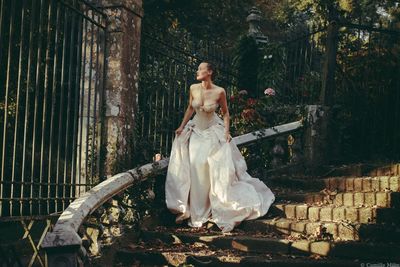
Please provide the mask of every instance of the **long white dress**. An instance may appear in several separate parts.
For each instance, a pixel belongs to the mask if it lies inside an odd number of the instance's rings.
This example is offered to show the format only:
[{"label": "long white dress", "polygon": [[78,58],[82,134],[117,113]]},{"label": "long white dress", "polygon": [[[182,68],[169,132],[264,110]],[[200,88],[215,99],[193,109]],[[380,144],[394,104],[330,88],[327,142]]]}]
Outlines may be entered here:
[{"label": "long white dress", "polygon": [[166,179],[165,188],[167,208],[176,215],[176,223],[180,223],[184,220],[189,218],[188,225],[192,227],[200,227],[207,221],[213,222],[224,232],[228,232],[245,220],[255,219],[266,214],[275,199],[273,192],[260,179],[252,177],[247,173],[247,165],[234,140],[227,142],[224,136],[224,122],[216,113],[217,103],[207,106],[202,106],[199,100],[193,98],[192,105],[196,111],[194,117],[188,121],[180,135],[176,135],[172,145]]}]

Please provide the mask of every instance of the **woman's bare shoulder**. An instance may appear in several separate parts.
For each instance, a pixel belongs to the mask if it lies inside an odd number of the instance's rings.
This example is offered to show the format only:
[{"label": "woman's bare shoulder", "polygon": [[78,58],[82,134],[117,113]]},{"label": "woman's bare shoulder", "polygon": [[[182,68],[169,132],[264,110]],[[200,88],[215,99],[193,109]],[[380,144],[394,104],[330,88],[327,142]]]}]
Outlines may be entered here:
[{"label": "woman's bare shoulder", "polygon": [[190,85],[191,88],[197,86],[198,86],[202,83],[194,83]]},{"label": "woman's bare shoulder", "polygon": [[200,86],[201,83],[194,83],[190,85],[190,90],[191,90]]},{"label": "woman's bare shoulder", "polygon": [[216,89],[218,90],[219,94],[226,94],[226,92],[225,88],[224,88],[220,86],[216,85]]}]

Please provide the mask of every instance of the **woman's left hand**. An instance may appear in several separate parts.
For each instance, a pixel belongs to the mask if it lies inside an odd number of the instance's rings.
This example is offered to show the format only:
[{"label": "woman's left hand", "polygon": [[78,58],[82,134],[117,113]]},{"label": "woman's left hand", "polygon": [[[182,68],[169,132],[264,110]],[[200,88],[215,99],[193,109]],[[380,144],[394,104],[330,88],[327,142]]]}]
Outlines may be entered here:
[{"label": "woman's left hand", "polygon": [[229,132],[225,132],[225,140],[229,143],[232,139],[232,137]]}]

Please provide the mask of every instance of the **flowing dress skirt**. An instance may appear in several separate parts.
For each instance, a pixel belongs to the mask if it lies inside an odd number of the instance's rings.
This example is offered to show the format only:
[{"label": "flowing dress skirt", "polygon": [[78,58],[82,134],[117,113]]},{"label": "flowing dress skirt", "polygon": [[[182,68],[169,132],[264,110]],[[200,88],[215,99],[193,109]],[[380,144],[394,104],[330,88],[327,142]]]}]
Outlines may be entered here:
[{"label": "flowing dress skirt", "polygon": [[223,120],[215,113],[213,119],[209,121],[207,127],[198,127],[199,118],[195,115],[193,119],[188,121],[180,135],[176,136],[172,144],[165,186],[167,208],[176,215],[176,222],[180,223],[184,220],[190,218],[188,225],[192,227],[200,227],[204,223],[208,221],[214,222],[223,232],[228,232],[245,220],[255,219],[266,214],[275,199],[273,192],[260,179],[252,177],[247,173],[247,165],[234,140],[229,143],[225,141]]}]

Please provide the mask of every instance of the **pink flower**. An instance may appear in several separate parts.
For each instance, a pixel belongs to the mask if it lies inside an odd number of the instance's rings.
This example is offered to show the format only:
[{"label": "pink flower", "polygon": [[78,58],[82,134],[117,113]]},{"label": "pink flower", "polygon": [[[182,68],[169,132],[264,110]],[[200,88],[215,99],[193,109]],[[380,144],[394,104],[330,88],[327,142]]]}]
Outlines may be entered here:
[{"label": "pink flower", "polygon": [[264,94],[270,96],[274,96],[275,94],[275,90],[271,88],[267,88],[266,90],[265,88]]},{"label": "pink flower", "polygon": [[246,95],[248,94],[247,90],[242,90],[238,92],[238,94],[243,95],[247,94]]}]

